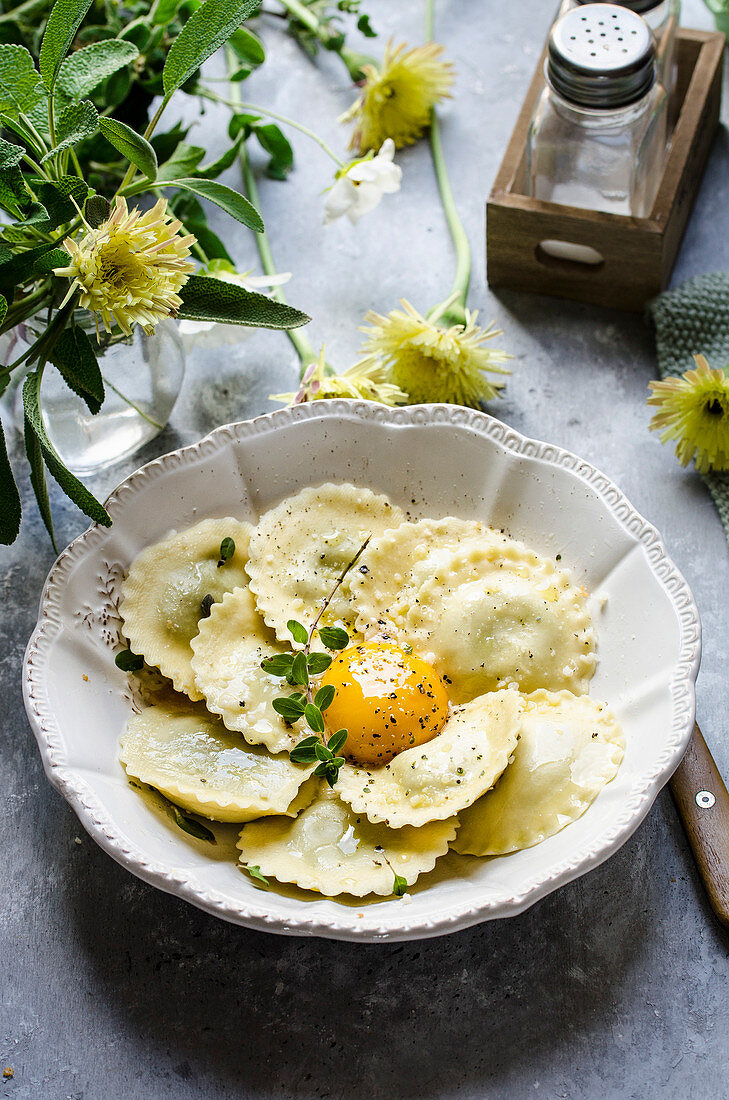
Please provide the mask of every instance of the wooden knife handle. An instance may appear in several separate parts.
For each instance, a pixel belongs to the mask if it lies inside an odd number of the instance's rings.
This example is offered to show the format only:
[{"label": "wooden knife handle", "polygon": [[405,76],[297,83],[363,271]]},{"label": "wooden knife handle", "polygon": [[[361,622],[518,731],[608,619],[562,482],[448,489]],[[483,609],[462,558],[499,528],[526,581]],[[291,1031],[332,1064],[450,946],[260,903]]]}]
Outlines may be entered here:
[{"label": "wooden knife handle", "polygon": [[700,730],[696,723],[686,754],[671,780],[671,790],[713,910],[720,922],[729,929],[729,794]]}]

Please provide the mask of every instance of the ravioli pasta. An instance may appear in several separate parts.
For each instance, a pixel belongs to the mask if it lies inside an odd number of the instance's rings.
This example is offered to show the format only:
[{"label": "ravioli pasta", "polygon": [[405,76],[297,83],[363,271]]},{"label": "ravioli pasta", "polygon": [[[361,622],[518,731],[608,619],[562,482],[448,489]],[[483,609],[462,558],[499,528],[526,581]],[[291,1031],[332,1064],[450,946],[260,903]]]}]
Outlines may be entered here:
[{"label": "ravioli pasta", "polygon": [[[263,515],[251,538],[248,571],[258,610],[280,639],[291,642],[286,623],[291,618],[307,623],[312,621],[342,572],[367,539],[401,523],[404,515],[387,497],[350,484],[325,484],[315,488],[306,488]],[[355,615],[350,592],[351,574],[336,593],[322,621],[325,626],[341,620],[352,629]]]},{"label": "ravioli pasta", "polygon": [[420,828],[406,827],[395,830],[381,824],[373,824],[363,815],[357,814],[324,786],[319,798],[295,819],[270,818],[244,826],[238,843],[241,863],[245,866],[256,865],[264,875],[330,896],[344,893],[359,897],[373,894],[392,895],[394,873],[402,877],[411,886],[420,874],[431,870],[440,856],[444,855],[456,833],[456,820],[430,822]]},{"label": "ravioli pasta", "polygon": [[209,710],[222,718],[227,728],[241,733],[249,743],[265,745],[272,753],[290,751],[303,735],[285,723],[273,708],[272,701],[283,693],[281,680],[266,673],[261,667],[262,660],[282,651],[273,634],[257,613],[252,594],[248,588],[238,588],[224,596],[222,601],[211,608],[210,616],[201,622],[198,635],[191,642],[193,654],[191,665],[197,689],[205,699]]},{"label": "ravioli pasta", "polygon": [[121,760],[128,774],[160,791],[177,805],[208,818],[224,822],[243,822],[266,815],[286,813],[313,769],[290,761],[286,756],[271,756],[265,749],[249,746],[227,731],[221,722],[207,713],[204,708],[190,703],[185,709],[153,706],[130,718],[121,742]]},{"label": "ravioli pasta", "polygon": [[[192,655],[190,641],[198,633],[198,624],[204,613],[202,603],[207,596],[218,602],[226,591],[247,583],[245,566],[251,529],[249,524],[228,517],[221,519],[206,519],[147,548],[135,559],[123,584],[120,613],[130,648],[170,679],[176,690],[183,692],[195,701],[203,698],[196,686],[190,663]],[[235,551],[232,557],[219,567],[221,543],[227,537],[235,541]]]},{"label": "ravioli pasta", "polygon": [[454,709],[439,735],[427,743],[401,752],[386,766],[371,771],[345,764],[341,769],[337,790],[342,799],[374,822],[384,822],[394,828],[410,825],[419,826],[431,821],[452,817],[490,788],[505,768],[516,745],[522,704],[516,692],[506,690],[491,694]]},{"label": "ravioli pasta", "polygon": [[[431,662],[451,686],[451,698],[458,703],[512,683],[529,692],[543,686],[551,690],[568,689],[577,694],[584,692],[595,669],[594,637],[587,608],[587,594],[572,584],[569,575],[515,540],[501,539],[468,540],[466,548],[445,552],[416,589],[403,612],[393,617],[383,610],[370,612],[370,621],[376,614],[398,641],[406,643]],[[360,616],[359,625],[366,635],[371,628]]]},{"label": "ravioli pasta", "polygon": [[[150,705],[131,718],[121,740],[121,761],[129,776],[151,785],[187,812],[243,826],[238,843],[241,868],[259,868],[262,876],[331,897],[391,896],[397,879],[411,885],[451,848],[463,855],[499,857],[542,842],[581,816],[619,769],[624,749],[623,735],[612,711],[587,695],[598,657],[587,592],[564,570],[526,546],[477,520],[455,518],[408,520],[386,496],[349,484],[326,484],[303,490],[264,514],[255,527],[233,518],[205,520],[143,551],[132,564],[122,591],[121,613],[131,648],[148,662],[135,684],[134,697]],[[345,625],[350,643],[335,659],[292,664],[296,643],[287,624],[293,618],[309,630],[328,600],[320,625]],[[339,728],[349,732],[329,785],[322,777],[324,747]],[[274,700],[297,693],[300,710],[287,721],[274,709]],[[261,663],[286,654],[281,677],[271,675]],[[220,548],[224,538],[235,539],[235,554],[221,565]],[[369,537],[365,550],[339,584],[343,572]],[[312,638],[315,651],[337,638]]]},{"label": "ravioli pasta", "polygon": [[519,743],[514,754],[514,760],[493,789],[462,813],[460,830],[453,847],[459,852],[484,856],[501,855],[532,846],[551,836],[582,815],[603,787],[615,777],[624,753],[623,736],[616,719],[606,707],[585,696],[577,697],[566,691],[555,693],[539,690],[526,698]]},{"label": "ravioli pasta", "polygon": [[470,545],[503,545],[506,541],[501,534],[485,527],[481,522],[448,517],[440,520],[426,519],[404,523],[371,541],[360,560],[360,567],[350,584],[356,613],[357,631],[367,637],[397,628],[418,598],[423,585],[433,573],[447,571],[451,555]]}]

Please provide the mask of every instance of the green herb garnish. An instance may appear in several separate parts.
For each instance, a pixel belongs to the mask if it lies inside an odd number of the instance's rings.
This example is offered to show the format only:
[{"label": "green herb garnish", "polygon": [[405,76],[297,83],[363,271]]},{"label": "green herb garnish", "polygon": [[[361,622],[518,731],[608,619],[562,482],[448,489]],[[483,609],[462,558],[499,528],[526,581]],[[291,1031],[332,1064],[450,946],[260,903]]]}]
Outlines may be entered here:
[{"label": "green herb garnish", "polygon": [[219,559],[217,563],[217,567],[220,568],[225,565],[225,563],[233,557],[236,548],[235,541],[230,537],[225,537],[221,543],[219,553]]},{"label": "green herb garnish", "polygon": [[319,631],[319,636],[324,646],[331,650],[341,650],[345,648],[349,645],[350,639],[346,630],[336,627],[322,627]]},{"label": "green herb garnish", "polygon": [[175,805],[171,803],[173,816],[178,827],[190,835],[199,840],[208,842],[212,844],[216,844],[216,839],[214,833],[195,819],[185,814]]},{"label": "green herb garnish", "polygon": [[118,668],[125,672],[136,672],[141,670],[144,665],[144,658],[140,655],[135,654],[128,648],[117,653],[115,657],[115,663]]},{"label": "green herb garnish", "polygon": [[290,753],[291,760],[296,763],[315,764],[314,774],[325,779],[333,788],[345,759],[339,754],[347,739],[347,729],[337,730],[327,742],[323,739],[326,727],[323,712],[332,704],[336,689],[330,684],[316,690],[310,679],[326,671],[333,661],[328,653],[309,650],[316,633],[325,648],[336,651],[346,648],[351,641],[346,629],[338,627],[318,627],[319,622],[343,580],[356,563],[369,542],[369,536],[338,578],[333,588],[324,601],[310,629],[294,619],[287,620],[287,628],[295,643],[304,647],[291,653],[276,654],[261,661],[261,668],[268,674],[285,680],[290,686],[302,689],[289,695],[275,698],[272,702],[274,710],[290,725],[303,719],[312,733],[297,744]]},{"label": "green herb garnish", "polygon": [[264,875],[262,873],[258,865],[248,865],[246,869],[251,878],[266,887],[270,885],[268,878]]},{"label": "green herb garnish", "polygon": [[291,634],[295,642],[304,645],[309,641],[309,633],[304,625],[295,620],[292,619],[287,622],[287,628]]}]

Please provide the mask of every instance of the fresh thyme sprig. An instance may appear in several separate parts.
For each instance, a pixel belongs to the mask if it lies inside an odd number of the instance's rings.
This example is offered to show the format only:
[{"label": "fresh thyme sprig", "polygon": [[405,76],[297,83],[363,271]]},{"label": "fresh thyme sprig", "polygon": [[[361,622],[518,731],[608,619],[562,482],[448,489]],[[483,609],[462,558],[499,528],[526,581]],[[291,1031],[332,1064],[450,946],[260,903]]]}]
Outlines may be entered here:
[{"label": "fresh thyme sprig", "polygon": [[407,892],[408,886],[407,880],[396,872],[381,846],[377,846],[376,850],[382,853],[382,857],[392,872],[394,877],[394,881],[392,893],[396,897],[401,897]]},{"label": "fresh thyme sprig", "polygon": [[312,680],[325,672],[332,662],[331,654],[321,651],[311,651],[312,644],[317,633],[323,646],[334,653],[345,648],[351,643],[348,632],[340,627],[319,627],[319,622],[337,591],[368,545],[372,536],[368,536],[352,559],[345,566],[332,589],[325,599],[310,628],[291,618],[286,624],[294,642],[303,647],[290,653],[276,654],[261,661],[261,668],[269,674],[284,679],[290,686],[304,689],[285,696],[275,698],[272,703],[274,710],[291,726],[302,718],[312,733],[293,748],[290,754],[292,762],[317,763],[314,774],[326,778],[330,788],[334,786],[345,759],[339,755],[347,739],[347,729],[339,729],[326,741],[323,737],[325,730],[324,713],[335,698],[335,689],[331,684],[317,689]]}]

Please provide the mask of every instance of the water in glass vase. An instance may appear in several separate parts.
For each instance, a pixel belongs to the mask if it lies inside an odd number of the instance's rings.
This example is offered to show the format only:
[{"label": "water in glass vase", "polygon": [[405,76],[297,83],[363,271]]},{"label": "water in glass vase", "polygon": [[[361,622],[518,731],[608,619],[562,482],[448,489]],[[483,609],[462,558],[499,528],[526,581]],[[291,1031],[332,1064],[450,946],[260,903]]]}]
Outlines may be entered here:
[{"label": "water in glass vase", "polygon": [[[81,323],[96,351],[105,389],[105,399],[100,411],[93,416],[82,399],[69,389],[56,369],[49,363],[44,372],[41,394],[41,407],[48,435],[63,461],[75,474],[84,475],[98,471],[131,455],[157,435],[166,425],[180,390],[184,374],[184,351],[175,321],[162,320],[149,337],[137,326],[130,338],[109,340],[103,330],[98,341],[93,321],[87,314]],[[12,402],[15,423],[22,427],[22,379],[13,377],[13,389],[6,394],[5,406]],[[22,354],[22,341],[34,338],[30,323],[27,331],[18,334],[14,355]]]}]

